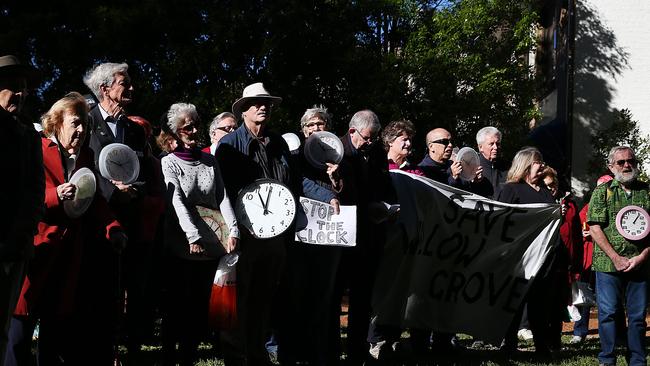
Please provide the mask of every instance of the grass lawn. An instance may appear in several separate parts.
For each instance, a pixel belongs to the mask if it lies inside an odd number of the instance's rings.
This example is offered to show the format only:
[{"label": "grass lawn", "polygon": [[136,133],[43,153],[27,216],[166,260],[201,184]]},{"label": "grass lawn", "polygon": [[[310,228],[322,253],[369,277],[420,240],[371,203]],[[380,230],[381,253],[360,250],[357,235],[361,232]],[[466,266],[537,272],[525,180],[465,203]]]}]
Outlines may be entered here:
[{"label": "grass lawn", "polygon": [[[559,353],[555,354],[552,360],[540,360],[535,357],[532,341],[520,341],[519,353],[512,355],[505,355],[499,352],[496,347],[486,346],[476,348],[472,347],[473,340],[469,336],[460,336],[460,343],[467,348],[460,351],[456,354],[442,357],[432,354],[416,359],[397,359],[380,363],[367,363],[367,365],[445,365],[507,365],[511,366],[546,365],[583,366],[598,365],[597,356],[600,347],[597,335],[590,335],[584,343],[577,345],[568,344],[571,335],[569,331],[565,331],[563,337],[563,348]],[[149,346],[144,348],[143,357],[138,365],[157,365],[161,360],[162,354],[159,346]],[[200,361],[195,365],[204,366],[223,366],[222,360],[214,357],[210,346],[203,344],[200,348]],[[617,365],[626,365],[624,358],[624,349],[620,349]]]}]

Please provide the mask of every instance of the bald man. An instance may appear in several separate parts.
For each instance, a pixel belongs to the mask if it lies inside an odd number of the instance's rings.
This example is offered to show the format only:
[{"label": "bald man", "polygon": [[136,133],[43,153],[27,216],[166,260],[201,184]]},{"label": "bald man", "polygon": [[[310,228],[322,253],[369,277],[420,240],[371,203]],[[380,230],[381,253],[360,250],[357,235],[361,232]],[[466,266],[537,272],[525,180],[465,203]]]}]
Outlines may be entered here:
[{"label": "bald man", "polygon": [[461,188],[462,184],[460,177],[463,168],[459,162],[453,162],[450,160],[454,146],[450,133],[446,130],[442,128],[435,128],[427,133],[426,138],[427,154],[424,159],[420,162],[419,166],[428,178],[453,186]]}]

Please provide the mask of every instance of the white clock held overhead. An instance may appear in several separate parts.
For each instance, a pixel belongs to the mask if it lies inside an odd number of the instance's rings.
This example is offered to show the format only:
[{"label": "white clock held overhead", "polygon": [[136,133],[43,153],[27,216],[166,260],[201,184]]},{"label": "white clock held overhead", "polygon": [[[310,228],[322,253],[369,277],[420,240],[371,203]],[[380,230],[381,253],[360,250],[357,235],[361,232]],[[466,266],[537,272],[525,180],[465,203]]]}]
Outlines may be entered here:
[{"label": "white clock held overhead", "polygon": [[623,237],[629,240],[640,240],[645,238],[650,231],[650,217],[644,209],[638,206],[632,205],[628,205],[619,211],[616,217],[616,228]]},{"label": "white clock held overhead", "polygon": [[255,238],[262,239],[267,239],[277,237],[286,231],[292,224],[296,216],[296,201],[289,188],[285,185],[275,180],[269,179],[260,179],[242,189],[239,193],[235,208],[237,219],[240,225],[246,228]]},{"label": "white clock held overhead", "polygon": [[133,183],[138,177],[140,169],[139,161],[137,155],[129,146],[119,143],[112,143],[104,147],[100,152],[98,162],[100,173],[104,178],[115,181],[119,181],[125,184]]}]

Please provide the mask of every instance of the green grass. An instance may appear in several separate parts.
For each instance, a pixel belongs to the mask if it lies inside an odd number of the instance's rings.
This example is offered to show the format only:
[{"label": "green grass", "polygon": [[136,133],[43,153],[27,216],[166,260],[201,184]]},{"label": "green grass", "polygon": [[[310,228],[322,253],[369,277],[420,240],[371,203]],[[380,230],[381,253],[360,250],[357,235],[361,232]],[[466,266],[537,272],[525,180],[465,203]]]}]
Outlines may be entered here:
[{"label": "green grass", "polygon": [[[540,360],[535,356],[532,341],[519,341],[519,352],[515,355],[506,356],[500,353],[495,347],[487,346],[479,348],[472,348],[472,339],[467,336],[460,336],[460,343],[467,348],[453,355],[445,356],[437,356],[432,354],[416,359],[411,358],[407,359],[401,358],[381,363],[367,363],[367,365],[410,365],[414,366],[439,365],[516,366],[558,365],[563,366],[590,366],[598,364],[597,357],[600,347],[598,337],[593,337],[578,345],[569,344],[570,335],[563,335],[563,347],[558,353],[554,354],[553,359],[544,361]],[[142,356],[137,365],[155,365],[161,362],[162,354],[160,346],[142,346]],[[199,350],[199,361],[194,365],[203,366],[223,366],[223,361],[213,356],[211,346],[207,344],[202,344]],[[626,365],[624,358],[625,349],[620,349],[617,365]]]}]

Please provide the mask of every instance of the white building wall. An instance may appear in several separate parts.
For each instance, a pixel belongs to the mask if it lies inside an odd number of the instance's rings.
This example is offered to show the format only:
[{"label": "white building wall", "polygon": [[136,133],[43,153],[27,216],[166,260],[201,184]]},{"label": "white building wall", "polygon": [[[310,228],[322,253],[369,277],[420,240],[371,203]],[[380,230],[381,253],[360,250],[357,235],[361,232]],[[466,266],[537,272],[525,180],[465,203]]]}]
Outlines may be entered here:
[{"label": "white building wall", "polygon": [[[650,135],[650,0],[582,0],[576,2],[575,86],[574,95],[573,168],[573,190],[579,196],[592,185],[597,177],[587,175],[587,162],[592,155],[590,147],[590,131],[596,131],[610,125],[612,109],[630,109],[634,120],[639,121],[641,132]],[[649,167],[645,167],[646,173]]]}]

